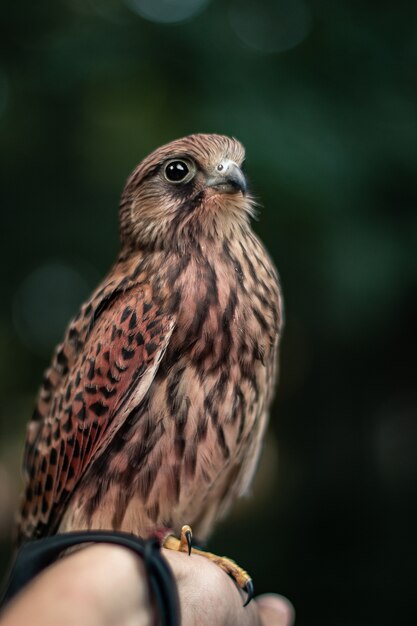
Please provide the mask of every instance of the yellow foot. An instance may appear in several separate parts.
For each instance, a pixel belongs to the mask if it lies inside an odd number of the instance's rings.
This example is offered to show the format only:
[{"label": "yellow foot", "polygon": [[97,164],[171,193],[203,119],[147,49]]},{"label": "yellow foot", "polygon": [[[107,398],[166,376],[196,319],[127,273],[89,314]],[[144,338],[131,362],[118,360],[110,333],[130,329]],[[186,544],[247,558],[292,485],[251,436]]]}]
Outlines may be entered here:
[{"label": "yellow foot", "polygon": [[184,525],[181,530],[180,539],[170,534],[164,541],[163,546],[168,549],[184,552],[188,552],[189,555],[196,554],[200,555],[208,559],[220,567],[224,571],[234,579],[238,586],[247,592],[248,596],[244,606],[248,604],[253,597],[254,593],[254,589],[252,580],[246,571],[241,568],[232,560],[226,557],[221,557],[209,552],[194,548],[192,548],[192,531],[190,526]]}]

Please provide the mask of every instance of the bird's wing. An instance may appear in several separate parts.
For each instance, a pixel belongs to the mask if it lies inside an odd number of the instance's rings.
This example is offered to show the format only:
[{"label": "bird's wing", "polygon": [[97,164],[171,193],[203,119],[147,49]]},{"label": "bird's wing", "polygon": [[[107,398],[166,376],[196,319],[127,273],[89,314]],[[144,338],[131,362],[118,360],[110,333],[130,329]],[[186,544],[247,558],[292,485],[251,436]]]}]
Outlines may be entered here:
[{"label": "bird's wing", "polygon": [[[54,527],[78,481],[89,465],[109,444],[133,406],[137,406],[145,396],[156,373],[160,361],[167,347],[175,321],[163,312],[144,289],[137,287],[128,291],[115,291],[101,301],[92,314],[87,330],[80,342],[78,352],[63,351],[61,378],[53,381],[42,416],[38,412],[28,429],[24,466],[26,477],[26,489],[22,506],[19,531],[21,538],[45,534],[45,530]],[[71,325],[66,336],[71,333]]]}]

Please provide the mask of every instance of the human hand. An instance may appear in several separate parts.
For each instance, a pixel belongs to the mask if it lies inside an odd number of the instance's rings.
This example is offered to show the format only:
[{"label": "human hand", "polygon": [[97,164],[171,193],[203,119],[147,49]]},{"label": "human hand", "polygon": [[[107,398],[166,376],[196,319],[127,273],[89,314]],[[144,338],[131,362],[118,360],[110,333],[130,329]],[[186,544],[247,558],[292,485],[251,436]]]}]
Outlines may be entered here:
[{"label": "human hand", "polygon": [[[78,551],[53,564],[35,579],[11,602],[0,621],[0,626],[22,626],[29,623],[33,626],[142,626],[149,626],[154,623],[154,612],[143,563],[127,549],[107,544],[98,544]],[[238,590],[234,582],[218,567],[201,556],[163,550],[176,578],[180,600],[183,626],[230,626],[290,626],[293,622],[293,611],[289,602],[278,596],[263,596],[243,609],[244,594]]]},{"label": "human hand", "polygon": [[197,555],[188,556],[187,554],[164,549],[163,553],[172,568],[177,582],[182,614],[182,626],[237,626],[292,626],[294,619],[294,609],[288,600],[279,595],[271,594],[258,597],[247,606],[242,607],[247,595],[238,588],[233,580],[228,576],[216,565],[204,557]]}]

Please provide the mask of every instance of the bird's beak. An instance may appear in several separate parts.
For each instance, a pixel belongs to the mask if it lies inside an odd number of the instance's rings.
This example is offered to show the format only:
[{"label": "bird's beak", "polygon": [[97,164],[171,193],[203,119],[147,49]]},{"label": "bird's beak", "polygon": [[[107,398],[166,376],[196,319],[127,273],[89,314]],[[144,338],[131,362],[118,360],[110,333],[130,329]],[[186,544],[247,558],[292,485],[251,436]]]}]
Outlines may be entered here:
[{"label": "bird's beak", "polygon": [[240,191],[245,195],[247,188],[247,184],[246,179],[242,171],[238,165],[232,161],[224,159],[217,167],[214,173],[207,178],[206,187],[213,188],[222,193],[227,193],[231,194]]}]

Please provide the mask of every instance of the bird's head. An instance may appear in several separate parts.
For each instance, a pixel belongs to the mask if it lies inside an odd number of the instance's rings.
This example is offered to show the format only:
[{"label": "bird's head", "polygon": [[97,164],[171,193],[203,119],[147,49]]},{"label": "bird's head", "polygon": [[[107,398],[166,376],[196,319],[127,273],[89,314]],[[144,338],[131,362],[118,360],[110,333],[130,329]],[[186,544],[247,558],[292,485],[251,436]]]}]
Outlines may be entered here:
[{"label": "bird's head", "polygon": [[143,160],[132,173],[127,182],[122,196],[120,208],[120,223],[122,243],[129,246],[151,248],[185,247],[200,242],[203,237],[213,240],[231,232],[240,225],[247,222],[253,211],[254,201],[248,193],[246,179],[241,168],[245,154],[243,146],[236,140],[225,136],[213,134],[195,134],[172,142],[159,148]]}]

